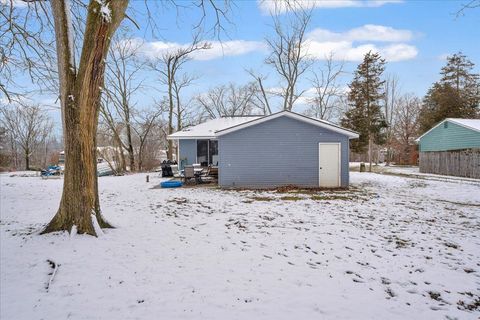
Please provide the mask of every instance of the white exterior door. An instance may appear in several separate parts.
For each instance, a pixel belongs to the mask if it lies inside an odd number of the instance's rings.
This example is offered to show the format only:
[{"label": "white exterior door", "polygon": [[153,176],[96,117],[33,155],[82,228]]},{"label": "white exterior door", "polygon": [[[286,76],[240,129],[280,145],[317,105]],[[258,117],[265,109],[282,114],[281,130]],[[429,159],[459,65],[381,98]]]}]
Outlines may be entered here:
[{"label": "white exterior door", "polygon": [[340,177],[341,169],[341,147],[340,143],[319,143],[319,186],[322,187],[332,188],[341,186],[341,181]]}]

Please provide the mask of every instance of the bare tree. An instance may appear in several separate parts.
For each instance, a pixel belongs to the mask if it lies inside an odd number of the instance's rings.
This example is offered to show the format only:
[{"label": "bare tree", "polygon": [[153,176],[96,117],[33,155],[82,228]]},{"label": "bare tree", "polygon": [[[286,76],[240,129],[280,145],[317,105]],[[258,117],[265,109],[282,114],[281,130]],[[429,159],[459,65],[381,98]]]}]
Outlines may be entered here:
[{"label": "bare tree", "polygon": [[[64,133],[65,157],[65,171],[62,198],[57,212],[42,233],[64,230],[72,230],[75,225],[76,232],[97,235],[94,226],[97,222],[100,227],[112,227],[102,218],[98,194],[98,184],[96,172],[96,136],[100,105],[100,97],[104,81],[105,63],[111,39],[119,25],[126,16],[125,12],[129,2],[128,0],[91,0],[86,4],[80,1],[53,0],[49,2],[37,1],[27,1],[28,10],[21,11],[22,20],[13,18],[14,5],[12,0],[7,5],[9,10],[1,10],[0,31],[2,47],[14,47],[16,51],[13,55],[24,63],[29,70],[37,71],[46,65],[50,71],[56,62],[57,69],[56,76],[50,78],[58,79],[60,100]],[[198,26],[205,20],[206,12],[212,12],[216,17],[214,30],[219,30],[226,11],[221,4],[211,1],[201,1],[194,4],[204,13]],[[4,68],[6,55],[7,61],[11,61],[9,48],[8,53],[2,52],[1,69],[2,76],[11,69]],[[74,24],[72,17],[72,5],[81,12],[79,18],[85,23]],[[51,61],[46,55],[50,50],[56,53]],[[2,92],[8,92],[2,79]],[[75,27],[83,27],[77,34]],[[44,63],[39,65],[30,63],[32,61]],[[43,77],[38,77],[39,81],[44,81]],[[51,40],[41,38],[45,35]],[[80,55],[76,57],[77,48]],[[34,33],[28,29],[35,29]],[[25,21],[20,24],[16,21]]]},{"label": "bare tree", "polygon": [[394,134],[395,119],[396,109],[398,105],[399,93],[399,80],[397,76],[389,74],[385,78],[384,87],[383,106],[384,118],[386,122],[385,135],[385,145],[387,149],[386,161],[386,165],[390,164],[392,156],[392,150],[395,137]]},{"label": "bare tree", "polygon": [[287,26],[283,25],[280,16],[273,16],[274,22],[274,36],[266,39],[267,44],[270,50],[270,56],[264,61],[273,67],[283,81],[284,85],[281,95],[283,99],[283,110],[292,110],[294,103],[305,91],[298,91],[297,86],[298,79],[305,73],[312,63],[307,54],[304,44],[305,32],[311,18],[311,11],[302,10],[291,17],[294,20],[289,20]]},{"label": "bare tree", "polygon": [[[0,1],[0,90],[6,97],[9,101],[16,100],[24,93],[19,82],[15,81],[15,74],[20,71],[23,75],[26,71],[31,79],[41,88],[57,88],[56,79],[54,41],[55,40],[52,36],[53,22],[50,18],[50,9],[43,1],[28,1],[20,2],[7,0],[9,1]],[[30,28],[28,27],[35,24],[36,28]]]},{"label": "bare tree", "polygon": [[144,153],[147,142],[151,132],[153,129],[162,113],[162,109],[149,111],[150,110],[144,110],[141,112],[137,112],[135,119],[136,124],[132,127],[137,136],[139,141],[138,146],[138,169],[139,171],[143,169],[143,165]]},{"label": "bare tree", "polygon": [[397,151],[400,156],[401,162],[406,163],[411,156],[412,148],[415,144],[414,140],[418,135],[420,127],[419,124],[419,116],[422,104],[422,100],[412,94],[406,94],[399,98],[397,107],[395,111],[395,117],[394,134],[399,146]]},{"label": "bare tree", "polygon": [[325,68],[318,71],[313,71],[313,76],[310,81],[313,89],[314,89],[314,94],[312,98],[307,99],[310,108],[305,111],[309,115],[320,119],[329,120],[339,115],[339,106],[338,99],[344,95],[344,91],[339,82],[339,80],[343,73],[344,62],[335,63],[334,58],[332,53],[326,59]]},{"label": "bare tree", "polygon": [[173,86],[175,101],[176,108],[174,113],[177,120],[177,131],[182,130],[189,115],[189,108],[190,104],[183,101],[181,91],[185,88],[191,85],[194,80],[198,79],[198,77],[190,75],[184,73],[181,77],[176,77],[173,82]]},{"label": "bare tree", "polygon": [[[159,58],[150,63],[151,69],[160,74],[160,81],[167,86],[168,112],[168,134],[174,133],[174,120],[175,106],[179,105],[178,98],[176,104],[175,97],[175,86],[176,84],[178,89],[179,80],[178,79],[179,72],[184,64],[191,59],[191,54],[197,51],[210,49],[211,45],[207,42],[201,42],[197,34],[189,46],[176,49],[165,53]],[[173,141],[169,139],[168,144],[167,157],[172,160],[173,154]]]},{"label": "bare tree", "polygon": [[97,130],[97,152],[99,156],[106,160],[106,161],[112,170],[115,174],[123,174],[126,170],[126,163],[124,153],[124,149],[118,142],[115,132],[111,132],[110,125],[105,122],[100,120]]},{"label": "bare tree", "polygon": [[196,101],[205,114],[207,118],[213,119],[214,118],[249,115],[253,113],[257,105],[254,101],[256,98],[255,94],[257,90],[255,84],[251,83],[243,86],[237,86],[231,82],[229,85],[223,85],[210,89],[207,93],[196,96]]},{"label": "bare tree", "polygon": [[466,2],[462,4],[460,8],[455,14],[457,18],[465,15],[465,12],[470,9],[476,9],[480,8],[480,0],[466,0]]},{"label": "bare tree", "polygon": [[30,170],[30,159],[35,150],[46,144],[53,127],[53,123],[39,105],[33,105],[26,103],[17,103],[10,107],[2,107],[0,110],[2,126],[6,128],[8,133],[9,133],[12,145],[14,144],[19,145],[23,152],[25,161],[25,170]]},{"label": "bare tree", "polygon": [[[138,59],[138,52],[142,44],[125,35],[121,37],[115,37],[109,51],[105,85],[105,92],[100,110],[102,117],[109,126],[118,144],[127,151],[129,158],[130,171],[135,171],[135,160],[132,133],[132,115],[135,105],[133,101],[133,97],[142,87],[143,79],[139,79],[139,73],[144,70],[146,64]],[[121,136],[125,136],[125,141],[122,140]],[[123,134],[118,129],[124,130]]]},{"label": "bare tree", "polygon": [[260,74],[255,72],[254,70],[249,70],[247,71],[255,80],[257,89],[255,93],[259,106],[258,107],[263,110],[263,115],[267,115],[272,113],[272,110],[270,106],[269,97],[269,92],[265,89],[264,82],[266,80],[266,76]]},{"label": "bare tree", "polygon": [[99,111],[101,90],[104,82],[105,62],[110,44],[110,40],[121,22],[125,16],[128,0],[118,0],[90,1],[87,8],[87,16],[79,64],[75,60],[71,13],[68,1],[52,0],[51,5],[55,29],[56,48],[60,89],[60,101],[63,109],[65,156],[65,169],[63,193],[59,209],[43,232],[50,232],[60,230],[70,230],[75,225],[78,232],[96,235],[93,219],[101,227],[111,227],[102,217],[99,204],[96,165],[96,135]]}]

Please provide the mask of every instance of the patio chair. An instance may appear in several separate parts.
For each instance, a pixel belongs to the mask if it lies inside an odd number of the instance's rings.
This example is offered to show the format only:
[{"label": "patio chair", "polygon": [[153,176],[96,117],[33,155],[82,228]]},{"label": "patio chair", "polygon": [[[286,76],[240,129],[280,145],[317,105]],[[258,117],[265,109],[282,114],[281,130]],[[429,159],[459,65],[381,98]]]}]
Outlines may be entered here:
[{"label": "patio chair", "polygon": [[194,167],[190,165],[186,166],[185,166],[183,171],[184,179],[185,183],[189,180],[196,177],[195,176]]},{"label": "patio chair", "polygon": [[218,167],[214,166],[210,165],[212,166],[209,166],[207,171],[205,175],[208,176],[210,176],[216,178],[218,177]]},{"label": "patio chair", "polygon": [[180,177],[180,172],[179,174],[178,166],[176,165],[172,165],[171,168],[171,170],[173,177],[177,178]]}]

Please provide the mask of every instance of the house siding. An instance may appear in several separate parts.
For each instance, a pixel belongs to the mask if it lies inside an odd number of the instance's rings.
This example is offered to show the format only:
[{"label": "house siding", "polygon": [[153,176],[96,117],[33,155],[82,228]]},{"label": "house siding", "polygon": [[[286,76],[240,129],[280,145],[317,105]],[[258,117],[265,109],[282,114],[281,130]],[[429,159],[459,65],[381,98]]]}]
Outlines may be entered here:
[{"label": "house siding", "polygon": [[420,152],[442,151],[457,150],[473,148],[480,148],[480,132],[475,131],[456,124],[447,120],[448,125],[446,129],[443,123],[438,126],[422,137],[419,142],[419,148]]},{"label": "house siding", "polygon": [[191,165],[195,163],[196,163],[197,146],[196,139],[181,139],[183,140],[179,140],[179,166],[181,170],[186,165]]},{"label": "house siding", "polygon": [[336,132],[287,117],[280,117],[256,125],[223,135],[219,137],[219,185],[223,187],[245,187],[264,188],[288,185],[293,185],[309,187],[319,187],[319,142],[341,142],[341,187],[348,187],[349,181],[349,137]]}]

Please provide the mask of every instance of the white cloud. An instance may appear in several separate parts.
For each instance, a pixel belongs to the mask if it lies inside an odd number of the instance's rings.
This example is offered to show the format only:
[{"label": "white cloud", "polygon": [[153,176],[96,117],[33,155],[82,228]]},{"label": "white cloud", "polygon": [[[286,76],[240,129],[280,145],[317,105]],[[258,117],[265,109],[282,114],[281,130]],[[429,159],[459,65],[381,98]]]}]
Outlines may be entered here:
[{"label": "white cloud", "polygon": [[443,53],[445,54],[442,54],[438,56],[437,57],[438,60],[443,61],[447,61],[447,58],[451,55],[447,53]]},{"label": "white cloud", "polygon": [[396,44],[381,46],[374,44],[366,44],[355,46],[350,42],[346,41],[336,42],[323,42],[309,41],[307,45],[309,55],[317,59],[324,59],[331,54],[333,54],[335,60],[356,61],[361,61],[366,53],[370,51],[375,52],[379,52],[383,58],[390,62],[406,60],[412,59],[416,57],[418,53],[416,47],[408,44]]},{"label": "white cloud", "polygon": [[[397,29],[385,26],[369,24],[343,32],[335,32],[325,29],[316,29],[309,33],[305,42],[309,54],[313,57],[319,59],[323,59],[331,54],[338,60],[355,61],[361,61],[364,55],[369,51],[378,52],[389,61],[398,61],[412,59],[419,53],[415,46],[405,43],[413,39],[413,33],[409,30]],[[392,43],[384,46],[377,43],[384,43],[388,42]]]},{"label": "white cloud", "polygon": [[367,7],[379,7],[387,4],[404,2],[401,0],[299,0],[288,3],[282,0],[257,0],[261,12],[266,15],[274,13],[275,14],[281,14],[292,11],[296,11],[302,9],[327,8]]},{"label": "white cloud", "polygon": [[[199,60],[203,61],[208,60],[212,60],[228,56],[236,56],[256,52],[266,52],[266,46],[263,42],[257,41],[235,40],[222,42],[216,41],[208,41],[212,47],[211,49],[202,50],[192,53],[191,57],[195,60]],[[140,50],[143,54],[149,58],[160,57],[164,54],[175,49],[187,47],[190,44],[183,44],[172,42],[154,41],[152,42],[145,42],[141,45]],[[142,41],[138,39],[134,41]]]},{"label": "white cloud", "polygon": [[410,41],[413,37],[413,33],[409,30],[401,29],[395,29],[391,27],[379,25],[368,24],[366,25],[352,29],[342,33],[333,32],[328,30],[319,28],[312,31],[307,35],[307,38],[318,41],[337,41],[341,40],[348,41],[369,41],[392,42]]},{"label": "white cloud", "polygon": [[399,43],[401,44],[396,44],[387,46],[382,48],[378,51],[389,61],[399,61],[412,59],[416,57],[418,53],[418,51],[415,46]]}]

